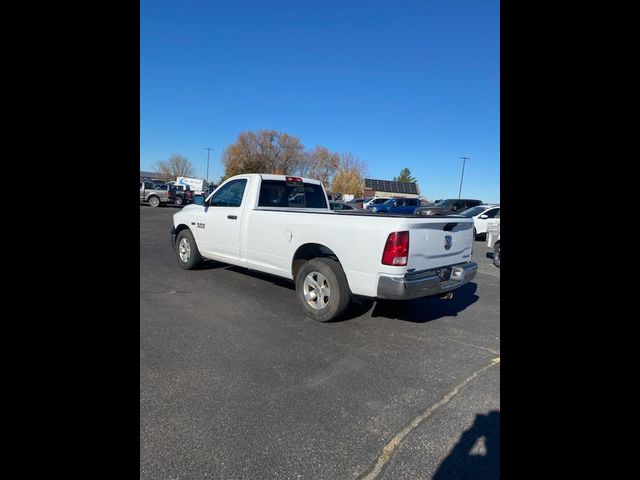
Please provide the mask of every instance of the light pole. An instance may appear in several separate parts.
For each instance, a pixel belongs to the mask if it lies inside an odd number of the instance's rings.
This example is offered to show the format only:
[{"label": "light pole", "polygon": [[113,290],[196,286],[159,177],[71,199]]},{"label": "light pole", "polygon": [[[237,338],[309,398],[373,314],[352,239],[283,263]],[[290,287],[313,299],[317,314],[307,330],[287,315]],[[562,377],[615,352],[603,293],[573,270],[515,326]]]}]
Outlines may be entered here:
[{"label": "light pole", "polygon": [[209,147],[205,147],[205,148],[208,152],[207,159],[207,166],[206,181],[208,185],[209,181],[208,183],[209,168],[209,161],[210,151],[213,149]]},{"label": "light pole", "polygon": [[460,199],[462,186],[463,179],[464,173],[464,169],[466,161],[469,157],[464,156],[458,158],[463,159],[463,167],[462,171],[461,180],[460,186],[458,199]]}]

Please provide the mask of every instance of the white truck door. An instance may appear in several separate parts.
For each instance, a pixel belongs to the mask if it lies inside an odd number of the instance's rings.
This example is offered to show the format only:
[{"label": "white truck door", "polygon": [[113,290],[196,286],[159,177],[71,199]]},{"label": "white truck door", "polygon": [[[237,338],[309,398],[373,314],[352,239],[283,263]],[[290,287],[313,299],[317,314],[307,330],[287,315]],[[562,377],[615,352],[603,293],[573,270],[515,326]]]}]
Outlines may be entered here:
[{"label": "white truck door", "polygon": [[202,219],[196,226],[198,246],[205,252],[221,257],[236,260],[240,259],[240,240],[241,218],[243,210],[243,203],[247,201],[247,193],[248,178],[239,178],[226,183],[216,191],[210,201],[210,205],[206,207]]}]

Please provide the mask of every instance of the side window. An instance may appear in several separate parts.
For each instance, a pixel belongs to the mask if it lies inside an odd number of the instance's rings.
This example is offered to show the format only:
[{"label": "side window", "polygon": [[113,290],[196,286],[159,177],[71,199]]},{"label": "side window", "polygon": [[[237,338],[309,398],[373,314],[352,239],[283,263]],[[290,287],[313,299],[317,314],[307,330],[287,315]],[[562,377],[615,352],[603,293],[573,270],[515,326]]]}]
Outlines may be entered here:
[{"label": "side window", "polygon": [[228,183],[216,191],[212,198],[211,205],[216,206],[236,207],[240,207],[243,197],[247,181],[246,179],[238,179]]},{"label": "side window", "polygon": [[407,205],[410,206],[418,206],[417,199],[410,198],[412,199],[407,199]]},{"label": "side window", "polygon": [[486,212],[486,214],[488,217],[489,218],[495,218],[497,215],[499,219],[500,208],[495,208],[497,209],[492,209]]},{"label": "side window", "polygon": [[147,189],[153,189],[154,187],[154,185],[150,182],[145,182],[144,184],[144,188]]}]

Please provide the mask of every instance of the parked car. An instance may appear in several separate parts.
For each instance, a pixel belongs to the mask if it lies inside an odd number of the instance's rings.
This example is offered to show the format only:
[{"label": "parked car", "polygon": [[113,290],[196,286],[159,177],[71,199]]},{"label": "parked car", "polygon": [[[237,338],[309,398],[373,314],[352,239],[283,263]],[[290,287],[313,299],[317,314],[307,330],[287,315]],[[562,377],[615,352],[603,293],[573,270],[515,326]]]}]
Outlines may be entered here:
[{"label": "parked car", "polygon": [[432,206],[421,207],[414,212],[418,215],[425,215],[429,216],[436,215],[448,215],[457,213],[467,209],[473,207],[483,204],[483,202],[479,200],[469,199],[447,199],[442,201],[441,201]]},{"label": "parked car", "polygon": [[[393,221],[370,214],[337,214],[330,209],[322,183],[314,179],[267,174],[243,174],[228,178],[202,205],[188,205],[173,215],[171,238],[178,264],[185,269],[192,269],[204,258],[223,262],[287,278],[295,282],[297,300],[305,314],[315,320],[325,322],[339,317],[350,303],[352,295],[384,299],[405,300],[435,295],[451,297],[452,291],[472,280],[477,273],[478,265],[471,261],[473,219],[452,216],[457,226],[449,230],[441,218],[423,218],[412,215],[394,217]],[[304,194],[304,201],[292,203],[288,200],[298,193]]]},{"label": "parked car", "polygon": [[170,189],[170,195],[173,200],[175,205],[180,206],[189,204],[194,202],[194,192],[191,190],[189,185],[185,186],[179,185],[174,184]]},{"label": "parked car", "polygon": [[173,201],[170,197],[169,191],[167,185],[157,185],[151,182],[145,181],[140,181],[140,203],[149,203],[150,206],[155,207],[173,203]]},{"label": "parked car", "polygon": [[495,205],[481,205],[464,210],[458,214],[474,219],[474,236],[484,236],[487,232],[487,226],[490,220],[497,218],[498,223],[499,221],[500,207]]},{"label": "parked car", "polygon": [[330,209],[338,212],[342,211],[357,212],[363,212],[370,213],[368,210],[357,207],[349,203],[339,202],[330,202]]},{"label": "parked car", "polygon": [[370,209],[374,206],[381,204],[390,199],[390,197],[372,197],[367,201],[363,202],[363,208]]},{"label": "parked car", "polygon": [[493,249],[493,262],[496,267],[500,268],[500,223],[494,220],[488,224],[487,231],[487,246],[491,249]]},{"label": "parked car", "polygon": [[377,213],[400,214],[414,214],[416,209],[420,207],[419,199],[415,198],[392,198],[383,203],[378,205],[374,205],[371,209],[372,212]]},{"label": "parked car", "polygon": [[364,205],[363,205],[365,201],[370,200],[367,198],[359,197],[361,198],[355,198],[349,201],[345,202],[358,208],[365,209]]}]

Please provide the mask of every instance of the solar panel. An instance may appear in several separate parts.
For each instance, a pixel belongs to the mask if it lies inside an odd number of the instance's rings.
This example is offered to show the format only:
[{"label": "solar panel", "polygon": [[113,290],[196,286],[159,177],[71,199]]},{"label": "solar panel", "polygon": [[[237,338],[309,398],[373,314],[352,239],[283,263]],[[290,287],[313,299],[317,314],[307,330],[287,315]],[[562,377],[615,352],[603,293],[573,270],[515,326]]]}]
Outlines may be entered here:
[{"label": "solar panel", "polygon": [[373,179],[365,179],[365,188],[384,192],[408,194],[418,194],[416,183],[410,182],[403,182],[383,180]]}]

